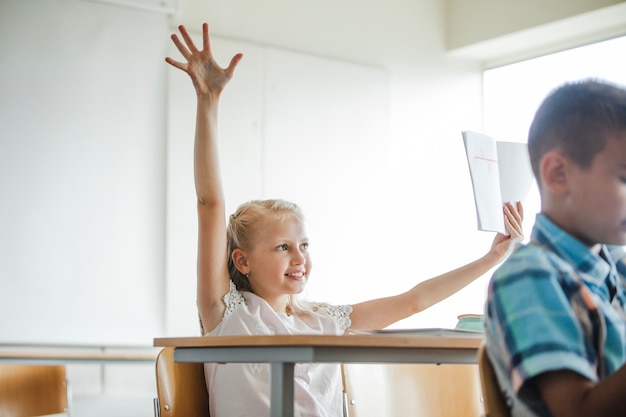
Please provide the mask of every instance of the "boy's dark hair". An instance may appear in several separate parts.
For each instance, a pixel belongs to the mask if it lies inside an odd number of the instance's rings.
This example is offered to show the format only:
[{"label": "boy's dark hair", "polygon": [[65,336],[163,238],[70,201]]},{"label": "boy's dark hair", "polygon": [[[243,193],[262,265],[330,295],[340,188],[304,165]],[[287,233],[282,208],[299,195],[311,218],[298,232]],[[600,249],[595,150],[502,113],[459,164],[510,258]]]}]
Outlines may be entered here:
[{"label": "boy's dark hair", "polygon": [[544,153],[559,147],[565,155],[584,169],[589,167],[595,155],[604,149],[609,134],[626,131],[626,88],[600,80],[587,79],[582,81],[567,83],[553,90],[544,100],[537,110],[529,131],[528,146],[531,164],[535,177],[539,180],[539,163]]}]

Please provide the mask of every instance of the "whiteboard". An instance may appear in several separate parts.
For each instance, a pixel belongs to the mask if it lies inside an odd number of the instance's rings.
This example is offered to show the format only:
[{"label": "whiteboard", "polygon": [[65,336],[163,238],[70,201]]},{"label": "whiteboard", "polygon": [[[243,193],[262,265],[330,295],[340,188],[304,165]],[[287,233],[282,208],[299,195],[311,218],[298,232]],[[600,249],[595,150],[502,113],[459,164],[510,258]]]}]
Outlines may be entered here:
[{"label": "whiteboard", "polygon": [[0,68],[0,103],[0,186],[2,202],[0,212],[0,343],[36,343],[101,345],[151,345],[153,337],[163,332],[165,123],[164,119],[165,73],[162,64],[165,53],[164,41],[169,35],[166,16],[112,5],[68,0],[3,0],[0,4],[0,52],[3,64]]}]

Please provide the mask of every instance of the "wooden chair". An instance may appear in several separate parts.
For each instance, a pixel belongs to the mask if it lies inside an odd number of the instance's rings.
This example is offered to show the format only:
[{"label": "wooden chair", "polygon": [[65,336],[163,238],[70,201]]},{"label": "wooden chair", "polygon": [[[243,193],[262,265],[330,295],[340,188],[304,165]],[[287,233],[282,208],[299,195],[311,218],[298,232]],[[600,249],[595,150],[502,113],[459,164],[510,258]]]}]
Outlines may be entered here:
[{"label": "wooden chair", "polygon": [[344,364],[349,413],[350,417],[384,417],[407,416],[434,417],[478,417],[483,414],[478,366],[469,364]]},{"label": "wooden chair", "polygon": [[[165,347],[159,353],[156,360],[156,376],[157,396],[154,400],[154,417],[210,417],[209,413],[208,396],[204,374],[203,364],[187,363],[175,363],[173,356],[174,347]],[[344,389],[343,393],[344,399],[343,409],[344,417],[348,417],[347,392],[346,394],[345,379],[343,379]]]},{"label": "wooden chair", "polygon": [[499,386],[495,372],[486,351],[484,343],[479,349],[478,356],[478,360],[485,413],[485,417],[510,417],[511,415],[502,392]]},{"label": "wooden chair", "polygon": [[156,375],[157,397],[154,401],[154,409],[155,417],[209,417],[209,410],[208,395],[205,381],[203,363],[175,363],[173,357],[174,348],[166,347],[161,350],[156,359]]},{"label": "wooden chair", "polygon": [[65,366],[61,365],[35,365],[13,364],[0,364],[0,417],[29,417],[64,413],[70,416],[70,399]]}]

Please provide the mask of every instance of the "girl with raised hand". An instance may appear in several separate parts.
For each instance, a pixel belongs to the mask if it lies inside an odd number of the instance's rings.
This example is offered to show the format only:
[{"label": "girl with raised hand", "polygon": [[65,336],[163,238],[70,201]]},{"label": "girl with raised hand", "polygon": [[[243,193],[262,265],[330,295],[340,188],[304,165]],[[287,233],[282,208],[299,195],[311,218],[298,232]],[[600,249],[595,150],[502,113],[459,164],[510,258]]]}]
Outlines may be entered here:
[{"label": "girl with raised hand", "polygon": [[[402,294],[363,302],[358,304],[337,306],[298,300],[297,295],[303,291],[310,276],[312,263],[303,215],[296,204],[280,200],[256,200],[242,204],[226,223],[225,206],[218,157],[218,110],[220,96],[242,58],[241,54],[235,55],[224,69],[213,60],[207,23],[202,25],[202,49],[197,49],[184,26],[179,27],[182,40],[174,33],[172,40],[185,60],[181,62],[168,57],[165,62],[189,74],[196,92],[197,106],[194,157],[194,172],[197,197],[198,225],[197,302],[203,335],[316,334],[344,334],[347,329],[380,329],[425,309],[457,292],[503,260],[522,235],[522,206],[507,203],[503,209],[509,236],[497,234],[486,255],[462,267],[422,282]],[[265,364],[213,364],[204,364],[212,417],[269,416],[270,392],[270,366]],[[295,369],[295,416],[341,416],[342,410],[340,367],[335,364],[298,364]]]}]

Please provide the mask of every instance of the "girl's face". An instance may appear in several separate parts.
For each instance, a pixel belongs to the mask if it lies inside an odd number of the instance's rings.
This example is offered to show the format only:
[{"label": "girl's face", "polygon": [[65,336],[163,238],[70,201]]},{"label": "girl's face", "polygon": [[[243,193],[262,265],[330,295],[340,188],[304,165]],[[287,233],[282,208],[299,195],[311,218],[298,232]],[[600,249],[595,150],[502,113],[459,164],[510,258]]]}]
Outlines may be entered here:
[{"label": "girl's face", "polygon": [[284,303],[286,294],[296,294],[303,291],[311,269],[311,261],[308,249],[308,240],[303,222],[295,218],[289,218],[282,222],[274,222],[262,230],[253,247],[247,254],[247,259],[249,271],[249,279],[255,294],[263,298],[278,311],[284,310],[284,306],[278,304]]}]

